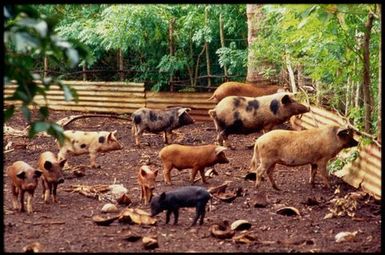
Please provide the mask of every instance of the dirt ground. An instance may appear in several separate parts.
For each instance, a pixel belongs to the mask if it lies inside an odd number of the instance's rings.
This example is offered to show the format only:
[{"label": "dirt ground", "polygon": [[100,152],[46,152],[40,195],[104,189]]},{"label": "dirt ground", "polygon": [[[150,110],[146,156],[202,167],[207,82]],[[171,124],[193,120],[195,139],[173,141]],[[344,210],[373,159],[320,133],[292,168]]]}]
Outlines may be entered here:
[{"label": "dirt ground", "polygon": [[[144,162],[155,164],[151,167],[159,169],[155,190],[156,194],[189,184],[190,170],[171,171],[173,186],[166,186],[163,181],[161,163],[157,153],[163,146],[162,135],[149,134],[142,137],[142,143],[150,143],[139,148],[135,147],[130,128],[130,122],[124,120],[100,117],[79,119],[70,124],[65,128],[88,131],[118,131],[117,136],[124,146],[122,150],[98,154],[97,163],[102,164],[100,169],[87,168],[83,177],[74,177],[70,171],[65,173],[66,180],[58,189],[59,204],[45,204],[41,196],[42,188],[40,184],[35,194],[33,204],[34,212],[30,215],[12,210],[10,185],[4,169],[15,161],[22,160],[35,166],[40,153],[47,150],[57,153],[58,149],[52,137],[40,137],[30,141],[23,137],[4,137],[4,146],[12,140],[14,150],[4,154],[3,163],[4,184],[3,189],[4,213],[3,232],[4,252],[23,252],[23,247],[35,242],[40,243],[44,252],[144,252],[142,240],[128,242],[125,238],[130,231],[142,236],[157,236],[159,247],[151,251],[160,252],[381,252],[381,203],[367,195],[356,200],[357,204],[354,217],[346,216],[323,219],[333,205],[333,198],[343,198],[349,193],[358,191],[334,176],[331,177],[332,189],[326,189],[322,186],[320,178],[316,176],[316,185],[313,189],[307,182],[309,177],[308,166],[292,168],[278,165],[274,171],[275,180],[282,191],[274,191],[266,177],[257,191],[254,187],[254,181],[244,179],[254,150],[247,147],[260,134],[242,135],[231,135],[230,140],[236,148],[225,153],[230,160],[229,164],[214,166],[219,175],[209,178],[207,186],[200,181],[194,184],[208,188],[217,186],[227,181],[232,181],[226,190],[233,191],[240,188],[240,195],[230,203],[213,198],[211,210],[206,212],[204,224],[189,227],[195,214],[195,209],[181,208],[178,225],[165,224],[165,212],[156,216],[157,222],[154,226],[121,223],[117,221],[108,226],[98,226],[92,220],[92,216],[101,214],[101,207],[108,202],[88,197],[75,192],[63,191],[73,185],[122,184],[128,189],[132,203],[127,207],[138,208],[150,212],[149,206],[145,206],[140,203],[140,191],[137,181],[137,171]],[[239,219],[247,220],[252,227],[246,232],[255,239],[247,243],[236,242],[231,239],[219,239],[211,235],[209,229],[211,225],[227,220],[230,224]],[[179,142],[183,144],[202,144],[213,143],[216,137],[213,122],[198,122],[177,130]],[[16,129],[23,129],[27,125],[19,112],[6,124]],[[338,243],[334,240],[336,234],[344,231],[353,232],[357,231],[354,240]],[[69,163],[74,166],[90,164],[88,154],[69,158]],[[289,206],[298,208],[300,215],[289,216],[278,214],[277,209],[283,206]],[[50,118],[55,121],[67,116],[82,113],[70,112],[50,111]],[[256,201],[266,198],[265,204],[255,208]],[[236,231],[236,236],[244,232]],[[125,206],[117,205],[122,210]]]}]

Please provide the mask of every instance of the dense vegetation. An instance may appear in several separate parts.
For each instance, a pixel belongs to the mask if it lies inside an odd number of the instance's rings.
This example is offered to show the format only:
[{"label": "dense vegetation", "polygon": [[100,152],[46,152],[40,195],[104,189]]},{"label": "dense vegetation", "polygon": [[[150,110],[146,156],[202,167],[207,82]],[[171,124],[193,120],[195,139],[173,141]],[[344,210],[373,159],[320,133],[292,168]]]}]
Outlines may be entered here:
[{"label": "dense vegetation", "polygon": [[[200,91],[204,88],[217,86],[225,80],[245,80],[248,65],[257,65],[261,74],[269,77],[286,76],[282,80],[294,90],[307,85],[313,86],[315,93],[309,97],[313,102],[337,110],[348,118],[360,129],[372,134],[377,134],[380,97],[378,93],[380,62],[380,5],[370,4],[286,5],[262,5],[262,14],[257,22],[248,24],[245,5],[118,5],[94,4],[90,5],[56,5],[8,6],[4,7],[5,21],[5,82],[15,78],[20,86],[13,99],[20,99],[24,102],[22,109],[26,117],[32,123],[27,105],[32,104],[34,94],[44,94],[44,89],[38,89],[32,80],[43,78],[36,75],[36,70],[43,70],[44,57],[50,70],[45,80],[46,90],[54,81],[59,73],[62,79],[82,79],[82,71],[92,69],[100,72],[87,73],[87,80],[124,80],[145,82],[148,88],[156,91],[169,89]],[[48,116],[47,107],[42,107],[38,126],[32,133],[48,130],[54,135],[58,127],[44,124]],[[248,25],[257,28],[256,40],[248,47]],[[76,93],[61,83],[68,99],[76,98]],[[255,63],[247,63],[248,54],[254,54]],[[14,108],[6,109],[6,118],[12,115]],[[63,65],[63,59],[68,60],[69,65]],[[181,86],[175,88],[169,84]]]}]

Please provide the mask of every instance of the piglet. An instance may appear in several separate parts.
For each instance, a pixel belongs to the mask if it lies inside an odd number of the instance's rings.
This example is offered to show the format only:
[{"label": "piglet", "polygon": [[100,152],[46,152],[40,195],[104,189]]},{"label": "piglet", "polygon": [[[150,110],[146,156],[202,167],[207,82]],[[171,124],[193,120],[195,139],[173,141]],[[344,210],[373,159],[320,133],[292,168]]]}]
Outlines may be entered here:
[{"label": "piglet", "polygon": [[175,214],[174,215],[174,224],[177,224],[178,220],[179,212],[179,208],[188,207],[196,207],[196,215],[193,221],[192,226],[196,224],[197,220],[200,218],[199,224],[202,225],[204,220],[205,212],[205,207],[207,203],[211,196],[209,192],[205,188],[197,186],[184,186],[168,192],[164,192],[159,196],[154,197],[151,203],[151,216],[155,216],[165,210],[166,210],[166,224],[169,222],[171,213]]},{"label": "piglet", "polygon": [[214,165],[218,163],[222,164],[229,163],[229,162],[224,153],[227,148],[222,146],[218,146],[213,144],[205,145],[193,146],[173,144],[163,148],[159,153],[159,157],[162,159],[164,169],[163,170],[164,180],[166,184],[171,185],[171,180],[170,171],[174,168],[181,170],[189,168],[193,169],[192,170],[190,182],[193,183],[196,175],[199,170],[201,177],[203,183],[207,183],[204,175],[204,171],[205,167],[209,167]]},{"label": "piglet", "polygon": [[101,166],[96,164],[96,158],[97,152],[106,152],[116,150],[121,150],[123,147],[118,141],[115,136],[117,131],[110,132],[104,131],[95,132],[87,131],[80,131],[68,130],[63,132],[66,138],[63,145],[59,145],[59,150],[58,157],[59,161],[67,158],[67,153],[69,152],[75,155],[79,155],[89,153],[90,157],[90,167],[99,167]]},{"label": "piglet", "polygon": [[46,151],[41,154],[38,161],[38,168],[42,171],[43,175],[42,177],[43,195],[44,200],[47,204],[50,196],[52,195],[52,200],[56,203],[58,202],[56,194],[58,184],[64,183],[64,179],[62,169],[67,159],[65,159],[58,161],[55,154],[49,151]]},{"label": "piglet", "polygon": [[[32,201],[35,190],[38,184],[39,179],[43,172],[34,168],[28,164],[22,161],[17,161],[7,168],[7,174],[10,178],[11,182],[12,196],[13,194],[12,200],[13,208],[18,209],[22,212],[24,212],[24,197],[25,191],[27,194],[27,213],[33,213],[32,205]],[[20,201],[20,205],[19,207],[17,200],[19,196]]]},{"label": "piglet", "polygon": [[155,183],[158,172],[158,170],[152,171],[149,166],[145,165],[139,169],[138,176],[138,182],[141,188],[141,202],[142,200],[146,206],[151,200],[153,195],[153,191],[155,187]]}]

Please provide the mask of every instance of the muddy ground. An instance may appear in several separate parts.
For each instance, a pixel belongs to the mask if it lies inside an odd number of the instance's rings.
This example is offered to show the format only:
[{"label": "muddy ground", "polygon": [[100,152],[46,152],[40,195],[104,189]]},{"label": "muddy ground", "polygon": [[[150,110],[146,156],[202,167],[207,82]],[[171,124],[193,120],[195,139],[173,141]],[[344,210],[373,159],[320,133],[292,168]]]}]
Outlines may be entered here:
[{"label": "muddy ground", "polygon": [[[206,212],[205,223],[200,226],[189,227],[195,214],[195,209],[181,209],[178,225],[165,224],[165,212],[155,217],[159,221],[153,226],[129,224],[116,221],[108,226],[99,226],[92,221],[92,217],[101,213],[101,208],[106,202],[84,196],[78,193],[63,191],[72,185],[123,184],[128,190],[132,202],[128,207],[139,208],[149,212],[149,207],[141,204],[139,200],[140,192],[136,177],[141,164],[148,162],[160,170],[155,190],[157,194],[188,184],[190,170],[172,171],[173,186],[166,186],[163,181],[161,163],[157,153],[164,146],[161,135],[148,134],[143,137],[142,142],[150,144],[136,149],[130,130],[130,123],[124,120],[108,118],[83,118],[70,123],[65,129],[73,129],[89,131],[108,130],[118,130],[117,136],[124,146],[122,150],[99,154],[96,162],[102,165],[100,169],[87,168],[83,177],[74,177],[69,169],[65,174],[66,180],[58,189],[59,204],[44,203],[41,197],[42,187],[38,187],[33,201],[34,212],[30,215],[12,210],[9,180],[4,171],[3,201],[4,223],[4,252],[22,252],[25,246],[35,242],[41,243],[42,251],[51,252],[145,252],[141,240],[130,242],[124,238],[130,231],[142,236],[157,236],[159,246],[152,251],[161,252],[381,252],[381,214],[380,203],[367,195],[357,200],[357,209],[352,211],[355,215],[323,219],[333,205],[332,198],[342,198],[349,193],[357,191],[335,176],[331,177],[332,189],[326,189],[322,186],[320,178],[316,176],[316,186],[312,189],[307,182],[309,177],[308,166],[292,168],[278,165],[274,174],[277,184],[283,191],[274,191],[266,178],[256,191],[252,180],[244,180],[254,150],[247,147],[258,134],[230,136],[230,140],[237,149],[226,151],[226,155],[230,158],[230,164],[215,166],[219,175],[209,179],[207,186],[200,181],[194,184],[209,188],[231,180],[227,191],[233,191],[241,188],[240,195],[229,203],[213,198],[211,210]],[[4,168],[17,160],[23,160],[35,166],[40,153],[47,150],[59,152],[52,137],[40,137],[30,141],[26,138],[5,136],[4,146],[11,140],[15,150],[5,153],[3,160]],[[242,218],[252,224],[248,232],[255,239],[247,243],[238,243],[230,239],[221,239],[211,236],[209,229],[211,225],[225,221],[231,222]],[[205,144],[214,142],[215,134],[213,122],[199,122],[177,130],[179,142],[183,144]],[[342,231],[357,232],[353,240],[339,243],[335,242],[335,235]],[[27,126],[19,112],[6,124],[16,129],[22,129]],[[300,216],[287,216],[276,213],[277,209],[283,206],[290,206],[299,209]],[[88,154],[70,158],[69,162],[72,166],[89,164]],[[81,113],[69,112],[51,111],[50,118],[55,121],[67,116]],[[256,200],[266,197],[265,205],[255,208]],[[119,210],[126,206],[118,205]],[[239,230],[235,235],[243,234]]]}]

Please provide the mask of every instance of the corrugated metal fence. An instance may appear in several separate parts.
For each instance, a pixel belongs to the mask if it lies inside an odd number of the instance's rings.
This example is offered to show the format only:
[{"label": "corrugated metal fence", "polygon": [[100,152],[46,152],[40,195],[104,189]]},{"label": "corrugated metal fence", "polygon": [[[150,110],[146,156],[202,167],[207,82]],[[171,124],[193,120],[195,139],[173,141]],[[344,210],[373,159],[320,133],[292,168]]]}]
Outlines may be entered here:
[{"label": "corrugated metal fence", "polygon": [[[56,85],[52,85],[47,93],[47,101],[51,109],[58,110],[66,110],[88,112],[109,112],[122,114],[125,113],[131,113],[141,107],[146,107],[160,109],[172,106],[186,106],[192,108],[191,115],[197,121],[210,121],[207,111],[215,106],[215,104],[207,100],[213,93],[174,93],[164,92],[158,93],[150,92],[146,92],[143,83],[121,82],[95,82],[73,81],[63,81],[63,83],[69,85],[76,90],[79,97],[78,103],[65,101],[63,91]],[[12,95],[17,85],[11,84],[7,84],[4,89],[4,98]],[[35,97],[35,102],[40,105],[44,104],[44,98],[40,95]],[[5,100],[5,105],[11,101]]]},{"label": "corrugated metal fence", "polygon": [[[364,146],[359,146],[359,155],[357,159],[345,165],[343,169],[335,173],[335,175],[341,177],[344,181],[357,188],[361,186],[364,191],[370,193],[379,200],[381,197],[381,149],[375,144]],[[304,114],[300,117],[295,116],[290,119],[291,124],[294,129],[308,129],[320,127],[326,125],[335,125],[344,126],[344,121],[338,115],[320,108],[311,106],[311,112]]]}]

